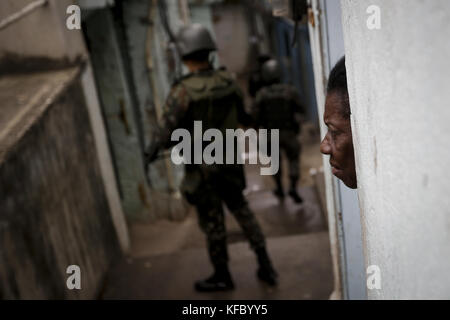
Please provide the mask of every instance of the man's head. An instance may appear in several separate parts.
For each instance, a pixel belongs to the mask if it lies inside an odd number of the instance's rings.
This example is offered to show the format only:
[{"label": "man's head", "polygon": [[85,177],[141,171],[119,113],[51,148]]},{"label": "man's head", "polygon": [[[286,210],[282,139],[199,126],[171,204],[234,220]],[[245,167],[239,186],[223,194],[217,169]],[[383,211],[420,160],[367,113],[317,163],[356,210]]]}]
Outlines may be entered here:
[{"label": "man's head", "polygon": [[183,61],[190,70],[191,72],[209,66],[209,58],[210,52],[216,50],[216,46],[208,29],[202,25],[197,23],[181,28],[177,36],[177,46]]},{"label": "man's head", "polygon": [[262,78],[265,84],[270,85],[272,84],[281,82],[281,69],[279,64],[277,60],[273,59],[270,59],[263,64],[262,69]]},{"label": "man's head", "polygon": [[344,182],[345,185],[353,189],[357,187],[357,183],[355,167],[354,153],[350,120],[350,109],[345,64],[345,57],[343,57],[335,66],[331,72],[328,82],[324,116],[324,121],[328,128],[328,131],[321,144],[320,149],[323,154],[330,155],[330,162],[333,174]]}]

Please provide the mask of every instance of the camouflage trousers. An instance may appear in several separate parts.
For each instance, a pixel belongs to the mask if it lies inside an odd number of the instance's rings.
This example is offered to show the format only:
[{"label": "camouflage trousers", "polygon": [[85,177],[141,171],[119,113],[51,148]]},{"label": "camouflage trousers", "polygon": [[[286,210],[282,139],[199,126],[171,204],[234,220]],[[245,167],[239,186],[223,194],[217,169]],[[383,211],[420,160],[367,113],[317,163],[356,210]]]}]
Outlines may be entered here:
[{"label": "camouflage trousers", "polygon": [[265,247],[265,239],[260,227],[253,213],[249,208],[247,202],[242,193],[242,184],[238,182],[244,177],[237,176],[235,172],[222,172],[212,176],[202,182],[193,193],[185,193],[187,200],[197,208],[198,220],[201,230],[206,234],[209,256],[212,263],[215,266],[227,263],[228,259],[228,255],[226,239],[225,217],[223,207],[223,202],[237,220],[250,244],[251,248],[255,251]]},{"label": "camouflage trousers", "polygon": [[[301,150],[301,145],[298,139],[297,133],[293,131],[284,131],[280,130],[279,144],[280,150],[280,161],[281,159],[281,154],[283,151],[288,160],[289,178],[297,180],[300,175],[299,165]],[[279,170],[274,177],[276,179],[280,179],[282,175],[282,171],[281,160]],[[269,150],[271,150],[270,147],[271,141],[269,141]]]}]

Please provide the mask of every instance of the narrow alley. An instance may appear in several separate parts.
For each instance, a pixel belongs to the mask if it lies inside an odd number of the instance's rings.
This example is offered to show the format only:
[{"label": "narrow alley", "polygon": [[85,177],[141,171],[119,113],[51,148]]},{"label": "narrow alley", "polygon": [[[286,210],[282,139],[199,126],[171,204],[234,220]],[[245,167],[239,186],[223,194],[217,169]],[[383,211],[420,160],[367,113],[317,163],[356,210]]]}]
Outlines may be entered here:
[{"label": "narrow alley", "polygon": [[[275,300],[252,304],[271,316],[282,310],[300,316],[295,300],[449,299],[450,295],[450,180],[449,176],[450,66],[450,1],[444,0],[0,0],[0,300],[101,300],[145,300],[160,311],[185,316],[183,301],[215,307],[229,300]],[[163,310],[178,303],[177,310]]]},{"label": "narrow alley", "polygon": [[319,199],[319,193],[325,191],[318,188],[309,172],[309,168],[318,168],[321,164],[321,159],[315,151],[318,147],[318,136],[310,125],[305,127],[301,139],[304,149],[301,161],[302,178],[299,187],[299,191],[305,201],[301,205],[296,204],[289,198],[280,201],[273,193],[274,184],[272,177],[259,175],[259,167],[255,165],[246,165],[247,188],[244,192],[267,238],[269,251],[273,256],[274,264],[280,275],[279,285],[275,288],[268,287],[256,278],[256,257],[250,249],[240,228],[230,213],[226,213],[226,222],[230,256],[230,266],[237,288],[230,292],[208,293],[197,293],[193,287],[193,281],[212,271],[208,260],[204,237],[197,224],[197,220],[193,207],[185,219],[178,221],[163,220],[152,224],[135,224],[130,227],[131,247],[130,254],[119,262],[108,274],[102,298],[107,299],[255,299],[328,299],[333,289],[333,283],[329,242],[325,219]]}]

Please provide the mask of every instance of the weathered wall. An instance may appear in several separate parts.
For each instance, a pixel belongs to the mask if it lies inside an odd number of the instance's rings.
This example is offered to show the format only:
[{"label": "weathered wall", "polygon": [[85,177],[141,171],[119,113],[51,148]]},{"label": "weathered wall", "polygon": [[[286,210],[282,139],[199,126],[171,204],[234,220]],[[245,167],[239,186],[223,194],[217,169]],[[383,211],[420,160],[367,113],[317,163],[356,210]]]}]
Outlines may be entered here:
[{"label": "weathered wall", "polygon": [[[355,147],[360,205],[362,212],[363,236],[367,265],[378,265],[381,272],[381,289],[368,291],[369,298],[375,299],[406,298],[450,298],[450,203],[450,179],[448,168],[450,161],[450,151],[448,144],[450,133],[448,122],[450,115],[449,102],[450,46],[448,39],[450,32],[450,3],[446,0],[421,1],[361,0],[343,0],[342,4],[349,91],[352,113],[353,138]],[[367,16],[366,9],[371,5],[378,5],[381,10],[381,29],[369,30],[366,25]]]},{"label": "weathered wall", "polygon": [[[65,58],[69,60],[73,60],[79,55],[84,53],[83,39],[79,32],[66,29],[66,20],[69,15],[65,14],[68,6],[74,3],[74,1],[68,0],[50,0],[48,4],[37,9],[0,32],[0,57],[7,52],[29,57],[43,57],[55,59],[60,59]],[[5,18],[13,13],[17,12],[28,4],[33,0],[2,0],[0,3],[0,19]]]},{"label": "weathered wall", "polygon": [[[168,63],[166,53],[169,40],[162,27],[159,10],[155,4],[145,0],[129,0],[122,6],[123,14],[125,42],[124,49],[127,53],[134,91],[136,95],[136,103],[134,107],[138,115],[135,119],[141,127],[144,145],[148,146],[151,141],[153,131],[157,123],[157,114],[161,112],[155,108],[161,108],[166,96],[165,91],[170,83],[168,79],[175,74],[174,70],[166,70]],[[157,161],[150,166],[150,182],[151,186],[150,195],[154,215],[162,218],[177,219],[184,217],[187,213],[187,209],[181,198],[170,192],[176,190],[184,173],[182,167],[178,168],[171,163],[170,158],[161,161]],[[167,3],[168,19],[174,34],[183,23],[180,7],[182,2],[171,1]],[[154,27],[149,27],[149,21],[153,21]],[[174,68],[179,70],[180,66],[179,61]],[[164,85],[164,92],[157,91]],[[158,70],[165,70],[168,72],[155,72]]]},{"label": "weathered wall", "polygon": [[141,145],[139,129],[134,112],[134,101],[130,82],[128,80],[119,41],[119,35],[115,26],[112,12],[108,9],[101,9],[92,13],[86,21],[85,31],[87,36],[95,77],[103,112],[104,119],[108,132],[111,150],[114,160],[120,195],[124,212],[129,220],[146,220],[158,213],[152,213],[149,192],[147,185],[144,168],[143,149]]},{"label": "weathered wall", "polygon": [[[0,72],[11,72],[16,73],[25,70],[29,71],[34,70],[40,72],[44,70],[59,68],[68,64],[75,64],[80,56],[88,66],[82,76],[83,91],[90,117],[90,121],[93,132],[96,148],[109,205],[122,249],[127,252],[129,245],[129,241],[116,182],[113,171],[111,157],[105,134],[104,124],[101,116],[96,89],[93,85],[92,71],[87,56],[82,34],[79,30],[69,30],[65,27],[68,16],[66,12],[68,6],[76,2],[72,0],[50,0],[45,6],[38,8],[0,31]],[[0,19],[3,19],[28,5],[32,0],[5,0],[0,2]],[[9,113],[3,112],[1,117],[5,124],[12,122]],[[10,106],[3,102],[3,111]],[[30,93],[23,89],[21,94],[26,95]]]},{"label": "weathered wall", "polygon": [[[101,174],[93,135],[77,68],[66,70],[27,75],[3,76],[0,80],[0,100],[12,105],[16,109],[20,110],[1,132],[0,153],[0,299],[14,299],[95,298],[98,294],[105,274],[112,259],[119,251],[116,233],[112,222]],[[66,268],[73,264],[81,266],[81,290],[70,291],[66,287]]]},{"label": "weathered wall", "polygon": [[[154,109],[154,113],[158,122],[162,117],[163,106],[170,91],[171,84],[175,81],[177,74],[180,70],[180,65],[176,63],[175,59],[171,59],[169,45],[170,41],[169,36],[163,25],[157,1],[153,1],[148,11],[148,20],[153,22],[148,27],[148,37],[145,44],[146,66],[148,69],[148,80],[152,94],[152,102]],[[163,193],[175,192],[178,190],[184,171],[183,166],[175,166],[171,161],[169,155],[152,163],[149,167],[150,178],[153,189]],[[175,35],[183,24],[183,22],[180,17],[180,12],[174,0],[167,1],[167,16],[168,24]],[[134,62],[138,58],[134,56]],[[134,73],[138,72],[135,68]],[[170,153],[165,154],[170,155]]]}]

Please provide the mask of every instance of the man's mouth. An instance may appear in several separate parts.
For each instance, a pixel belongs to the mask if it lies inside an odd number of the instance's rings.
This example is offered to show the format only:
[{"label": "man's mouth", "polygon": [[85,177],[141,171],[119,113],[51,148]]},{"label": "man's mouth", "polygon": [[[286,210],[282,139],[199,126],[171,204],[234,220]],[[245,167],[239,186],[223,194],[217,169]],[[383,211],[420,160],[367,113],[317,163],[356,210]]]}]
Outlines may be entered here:
[{"label": "man's mouth", "polygon": [[336,175],[342,171],[342,170],[334,164],[330,162],[332,173],[333,175],[338,176]]},{"label": "man's mouth", "polygon": [[341,170],[336,168],[332,166],[331,170],[332,168],[332,174],[336,176],[337,176],[340,171],[341,173]]}]

